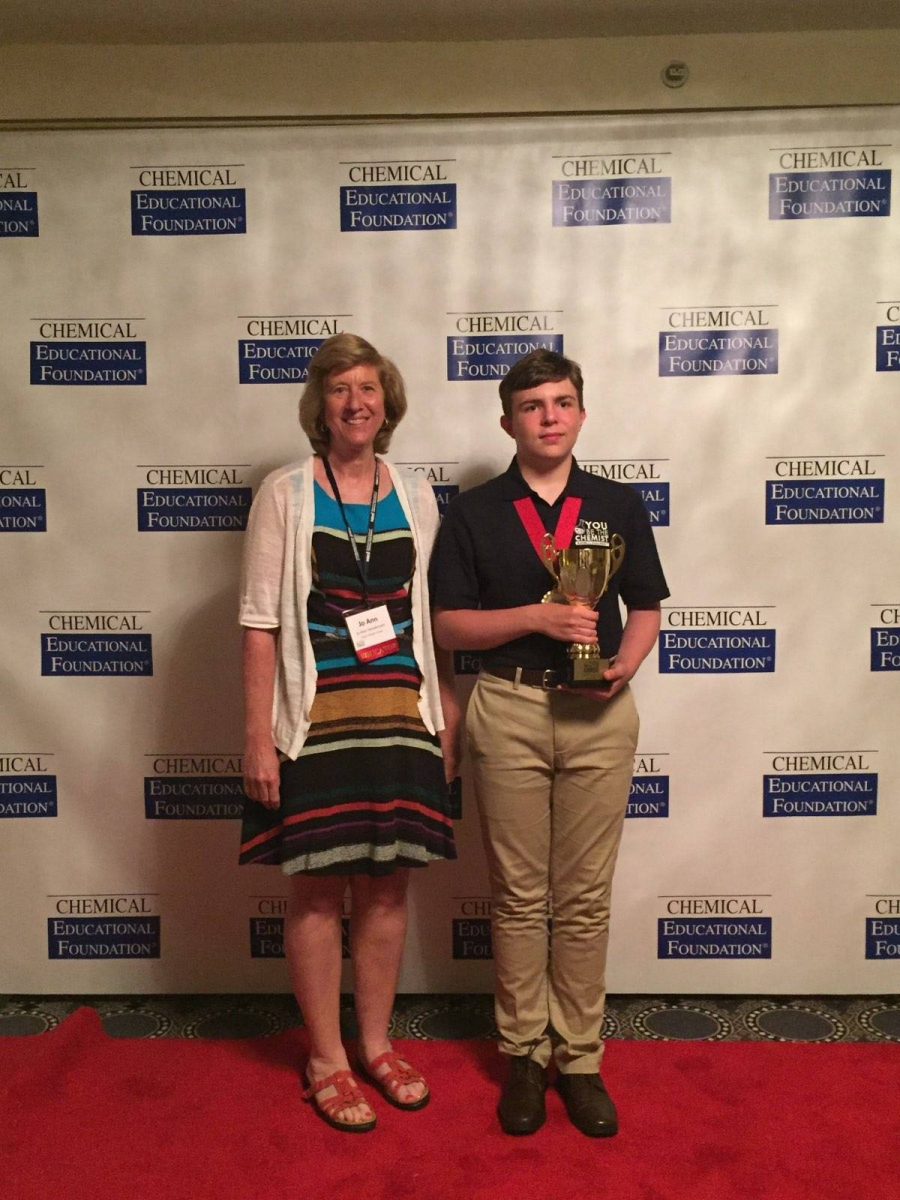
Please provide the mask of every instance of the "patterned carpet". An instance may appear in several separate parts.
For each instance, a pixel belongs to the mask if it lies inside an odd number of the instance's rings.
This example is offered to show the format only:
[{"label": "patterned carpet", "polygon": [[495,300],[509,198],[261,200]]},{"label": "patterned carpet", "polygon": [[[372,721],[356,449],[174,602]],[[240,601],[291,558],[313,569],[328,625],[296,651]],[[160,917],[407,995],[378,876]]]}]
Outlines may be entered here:
[{"label": "patterned carpet", "polygon": [[[749,1040],[827,1042],[900,1042],[900,999],[895,996],[841,997],[679,997],[622,995],[609,997],[603,1036],[628,1039]],[[78,1006],[89,1005],[97,1011],[108,1034],[115,1037],[237,1038],[273,1034],[302,1023],[292,996],[276,995],[76,996],[0,996],[0,1036],[29,1035],[53,1028]],[[490,995],[402,995],[397,997],[391,1033],[392,1037],[429,1039],[490,1038],[496,1036]],[[356,1034],[351,996],[342,1000],[342,1024],[346,1037]]]}]

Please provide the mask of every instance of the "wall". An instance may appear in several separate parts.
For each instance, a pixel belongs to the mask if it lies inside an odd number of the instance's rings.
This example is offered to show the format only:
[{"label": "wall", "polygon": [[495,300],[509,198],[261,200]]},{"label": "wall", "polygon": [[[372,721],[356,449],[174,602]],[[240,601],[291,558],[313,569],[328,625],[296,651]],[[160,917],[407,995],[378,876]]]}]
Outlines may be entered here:
[{"label": "wall", "polygon": [[[614,991],[692,993],[890,992],[900,951],[897,680],[900,669],[896,384],[900,367],[897,218],[889,209],[899,109],[441,120],[341,127],[12,132],[0,135],[0,428],[0,642],[9,679],[0,690],[0,821],[5,858],[0,878],[0,944],[9,947],[0,987],[11,992],[267,991],[286,986],[278,941],[286,891],[277,868],[237,866],[241,739],[236,589],[248,500],[266,472],[304,452],[295,405],[314,340],[341,328],[361,331],[402,366],[412,403],[390,453],[431,480],[443,500],[504,468],[512,446],[498,425],[497,382],[509,360],[548,340],[584,365],[588,416],[577,453],[588,468],[638,486],[653,521],[672,596],[664,605],[662,638],[634,684],[642,715],[634,792],[615,888],[610,985]],[[465,786],[457,865],[435,865],[415,878],[403,991],[490,989],[487,885],[472,795]],[[389,160],[435,183],[381,184]]]},{"label": "wall", "polygon": [[[673,821],[632,821],[620,870],[612,987],[664,991],[886,990],[886,964],[863,959],[863,925],[895,912],[870,894],[899,889],[884,849],[896,844],[890,675],[870,676],[865,653],[874,603],[898,598],[885,525],[853,531],[813,530],[808,538],[762,525],[760,502],[771,456],[872,452],[886,472],[894,471],[893,375],[871,373],[879,300],[895,295],[892,221],[767,222],[764,196],[775,145],[896,139],[896,114],[777,115],[561,123],[444,123],[386,132],[365,129],[364,117],[881,104],[898,103],[898,32],[433,45],[194,47],[9,46],[0,50],[0,112],[7,127],[129,122],[254,124],[336,117],[355,122],[347,131],[294,131],[242,131],[235,144],[216,135],[39,134],[6,138],[0,162],[32,165],[41,206],[41,238],[3,245],[11,282],[2,297],[9,461],[48,464],[50,555],[35,537],[8,547],[7,618],[20,672],[2,721],[8,750],[44,748],[61,780],[56,845],[48,857],[47,821],[10,822],[5,942],[16,947],[17,990],[265,990],[284,985],[280,962],[249,961],[245,932],[263,892],[233,866],[235,830],[231,821],[144,823],[139,804],[145,764],[157,750],[237,749],[236,634],[231,625],[239,534],[211,535],[199,550],[168,534],[148,542],[134,528],[135,464],[178,461],[186,437],[198,462],[252,460],[252,485],[294,446],[293,384],[251,400],[233,377],[238,312],[346,312],[402,362],[417,396],[429,396],[448,425],[437,435],[423,412],[406,424],[400,456],[427,461],[447,445],[462,464],[481,451],[481,405],[496,404],[494,385],[473,384],[471,427],[464,437],[450,420],[456,385],[440,378],[449,309],[565,307],[566,349],[587,363],[590,378],[620,383],[581,449],[587,457],[661,456],[670,467],[680,526],[660,532],[676,600],[688,606],[778,602],[779,650],[792,682],[739,679],[724,703],[716,680],[656,679],[652,660],[641,679],[645,750],[658,751],[673,780]],[[420,142],[433,154],[445,142],[462,148],[460,193],[479,216],[483,244],[440,232],[419,284],[428,303],[376,304],[383,269],[408,265],[406,232],[367,246],[373,281],[345,288],[361,257],[355,239],[309,237],[335,221],[339,160]],[[547,228],[551,150],[595,150],[594,138],[634,137],[677,156],[674,224],[597,232]],[[110,395],[28,388],[25,349],[37,314],[108,310],[149,315],[155,403],[130,409]],[[714,381],[660,381],[654,355],[659,307],[724,301],[778,301],[786,362],[780,379],[734,380],[729,391],[704,392]],[[170,162],[199,162],[213,145],[251,165],[251,238],[245,239],[131,239],[124,224],[133,163],[156,161],[161,143]],[[97,693],[93,681],[45,681],[36,668],[38,610],[106,604],[157,608],[157,678],[139,693],[124,679]],[[59,916],[58,894],[157,887],[166,931],[164,958],[111,976],[102,964],[48,963],[45,923]],[[883,778],[877,819],[758,821],[760,778],[782,731],[795,748],[868,748],[864,774]],[[755,892],[776,923],[776,955],[753,972],[654,961],[655,932],[674,893]],[[440,886],[418,895],[403,986],[414,989],[490,987],[488,964],[446,959],[451,930],[470,917],[458,878],[446,872]],[[570,271],[486,270],[476,279],[465,265],[553,249],[565,236]],[[567,291],[571,276],[591,269],[591,277],[634,281],[600,316],[590,288]],[[486,903],[469,803],[460,841],[479,916]],[[676,57],[690,64],[690,83],[672,92],[660,84],[659,69]],[[521,242],[500,198],[530,195]],[[756,586],[745,590],[746,558],[727,555],[737,513]],[[188,605],[170,602],[170,578],[195,576],[197,593]],[[728,477],[730,525],[720,529],[718,484]],[[291,269],[297,245],[319,265],[300,274]],[[805,545],[804,590],[793,592],[799,544]],[[845,717],[852,688],[858,730],[848,742]],[[500,467],[507,448],[495,428],[490,466]],[[831,928],[827,950],[816,943],[825,910]],[[195,421],[184,431],[182,397],[189,397]],[[740,746],[722,741],[740,726]],[[881,574],[853,572],[859,560]]]},{"label": "wall", "polygon": [[[547,113],[875,104],[900,102],[900,30],[854,32],[727,35],[475,43],[437,43],[160,46],[10,45],[0,48],[0,123],[58,123],[88,121],[264,120],[421,114]],[[691,71],[687,85],[674,91],[662,85],[659,72],[672,60],[686,61]]]}]

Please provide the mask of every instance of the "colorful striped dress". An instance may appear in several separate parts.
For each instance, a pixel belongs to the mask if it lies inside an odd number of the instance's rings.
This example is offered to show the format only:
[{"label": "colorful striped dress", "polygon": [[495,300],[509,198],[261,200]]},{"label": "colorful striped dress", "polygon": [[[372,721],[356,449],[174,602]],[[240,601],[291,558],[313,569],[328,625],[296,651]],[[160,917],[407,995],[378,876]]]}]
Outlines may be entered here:
[{"label": "colorful striped dress", "polygon": [[[377,505],[369,580],[370,602],[388,604],[399,644],[398,652],[364,665],[356,658],[340,611],[361,604],[361,583],[337,502],[316,482],[312,559],[312,585],[306,609],[318,675],[307,738],[296,760],[281,763],[281,806],[274,811],[248,799],[245,803],[240,863],[280,864],[285,873],[387,875],[397,867],[415,867],[457,857],[439,739],[428,732],[417,709],[421,677],[412,652],[412,624],[409,591],[416,566],[413,540],[395,490],[391,490]],[[369,504],[344,504],[346,514],[362,556],[369,515]]]}]

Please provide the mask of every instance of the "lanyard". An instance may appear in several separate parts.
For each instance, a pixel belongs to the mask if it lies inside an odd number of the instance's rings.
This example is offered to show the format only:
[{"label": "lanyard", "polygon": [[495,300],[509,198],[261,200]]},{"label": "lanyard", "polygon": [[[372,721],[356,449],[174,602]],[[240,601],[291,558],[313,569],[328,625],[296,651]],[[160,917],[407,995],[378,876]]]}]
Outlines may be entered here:
[{"label": "lanyard", "polygon": [[353,554],[363,587],[363,598],[366,605],[369,603],[368,572],[372,549],[379,489],[380,463],[376,457],[373,488],[370,506],[364,556],[361,560],[355,537],[350,527],[336,480],[327,457],[323,457],[323,463],[327,478],[339,507],[345,526],[349,543]]},{"label": "lanyard", "polygon": [[569,496],[564,500],[555,531],[551,534],[546,531],[537,511],[533,499],[529,495],[513,502],[518,515],[541,562],[548,567],[545,549],[548,539],[552,540],[553,547],[557,550],[569,548],[578,518],[582,502],[580,497]]}]

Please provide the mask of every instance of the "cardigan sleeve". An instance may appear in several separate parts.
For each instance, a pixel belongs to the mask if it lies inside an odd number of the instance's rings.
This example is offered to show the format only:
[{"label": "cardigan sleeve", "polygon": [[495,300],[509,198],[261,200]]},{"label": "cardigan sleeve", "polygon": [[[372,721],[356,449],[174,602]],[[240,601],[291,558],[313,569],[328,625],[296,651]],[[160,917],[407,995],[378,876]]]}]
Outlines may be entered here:
[{"label": "cardigan sleeve", "polygon": [[245,538],[242,569],[239,621],[242,626],[260,629],[278,629],[281,623],[281,598],[285,552],[286,518],[286,501],[285,490],[277,487],[274,476],[268,476],[261,485],[252,506]]}]

